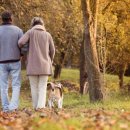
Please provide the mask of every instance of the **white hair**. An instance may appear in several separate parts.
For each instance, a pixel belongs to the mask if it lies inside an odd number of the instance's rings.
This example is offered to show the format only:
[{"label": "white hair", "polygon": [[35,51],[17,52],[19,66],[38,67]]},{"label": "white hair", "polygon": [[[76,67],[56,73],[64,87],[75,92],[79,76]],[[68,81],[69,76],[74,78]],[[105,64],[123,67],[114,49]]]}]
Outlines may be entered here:
[{"label": "white hair", "polygon": [[38,17],[34,17],[31,22],[31,25],[32,27],[39,24],[42,25],[44,25],[44,20],[43,22],[42,18]]}]

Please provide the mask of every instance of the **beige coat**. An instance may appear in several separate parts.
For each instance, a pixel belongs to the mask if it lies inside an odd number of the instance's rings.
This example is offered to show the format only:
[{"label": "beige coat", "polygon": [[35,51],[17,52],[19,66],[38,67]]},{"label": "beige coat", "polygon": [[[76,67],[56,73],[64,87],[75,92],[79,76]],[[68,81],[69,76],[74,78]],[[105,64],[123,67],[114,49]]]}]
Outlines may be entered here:
[{"label": "beige coat", "polygon": [[52,64],[55,53],[55,49],[52,37],[51,37],[50,33],[46,32],[44,26],[40,25],[36,25],[31,29],[27,31],[19,41],[18,43],[20,48],[21,47],[28,42],[29,42],[29,50],[27,62],[27,75],[51,75],[52,73]]}]

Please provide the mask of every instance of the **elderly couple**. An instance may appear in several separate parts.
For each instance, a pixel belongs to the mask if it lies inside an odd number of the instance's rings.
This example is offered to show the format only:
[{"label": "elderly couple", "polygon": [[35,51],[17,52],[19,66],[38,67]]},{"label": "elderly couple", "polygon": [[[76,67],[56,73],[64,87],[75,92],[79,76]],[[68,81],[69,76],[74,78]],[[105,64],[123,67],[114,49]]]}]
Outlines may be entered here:
[{"label": "elderly couple", "polygon": [[[45,29],[44,24],[42,19],[38,17],[34,17],[32,20],[31,25],[31,29],[29,29],[23,36],[23,33],[21,29],[16,26],[15,27],[12,23],[12,14],[8,11],[4,11],[1,16],[2,20],[2,23],[0,27],[0,84],[1,96],[2,108],[4,112],[12,112],[18,110],[20,92],[21,82],[21,75],[20,77],[21,69],[20,54],[20,50],[24,45],[28,43],[29,45],[28,57],[27,64],[27,75],[28,75],[31,88],[31,92],[32,98],[33,108],[36,110],[40,110],[45,108],[46,98],[46,90],[47,86],[48,76],[52,74],[52,64],[55,53],[55,49],[52,37],[51,36]],[[12,96],[10,100],[9,101],[8,94],[8,81],[10,75],[12,79]]]}]

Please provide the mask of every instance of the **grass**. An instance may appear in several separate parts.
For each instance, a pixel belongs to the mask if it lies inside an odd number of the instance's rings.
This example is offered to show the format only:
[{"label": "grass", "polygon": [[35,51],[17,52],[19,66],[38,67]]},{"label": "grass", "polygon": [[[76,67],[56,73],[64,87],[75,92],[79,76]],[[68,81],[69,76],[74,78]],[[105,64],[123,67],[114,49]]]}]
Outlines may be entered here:
[{"label": "grass", "polygon": [[75,93],[70,93],[72,94],[66,94],[65,96],[64,103],[64,107],[68,109],[82,109],[80,108],[86,109],[84,108],[89,109],[100,109],[113,110],[117,109],[115,110],[130,110],[130,96],[128,95],[124,95],[118,94],[116,93],[104,100],[104,102],[90,103],[89,98],[89,96],[87,95],[80,96],[82,95]]},{"label": "grass", "polygon": [[[37,123],[41,121],[40,117],[34,120],[32,125],[34,130],[36,129],[39,130],[89,130],[101,130],[101,127],[98,129],[98,123],[94,121],[93,121],[96,117],[91,115],[91,113],[89,114],[88,112],[84,113],[83,111],[87,111],[92,110],[94,114],[96,111],[98,115],[99,114],[98,110],[110,112],[114,113],[115,114],[109,117],[108,118],[110,118],[111,122],[118,121],[109,127],[105,125],[102,124],[102,120],[100,123],[104,126],[102,130],[121,130],[125,129],[130,128],[130,124],[127,120],[122,117],[122,113],[130,111],[130,96],[127,92],[123,94],[119,93],[118,82],[118,77],[114,75],[107,74],[105,75],[106,81],[106,87],[107,95],[106,99],[102,102],[90,103],[88,94],[86,95],[81,95],[77,92],[68,92],[64,94],[64,101],[63,108],[68,111],[67,112],[71,113],[71,117],[67,119],[62,119],[57,121],[45,119],[42,119],[43,123],[39,124]],[[26,107],[31,108],[32,108],[31,97],[29,85],[29,83],[26,78],[26,72],[24,71],[22,72],[23,78],[22,76],[23,81],[22,86],[20,100],[21,100],[20,107],[21,109]],[[58,80],[65,80],[79,84],[79,71],[76,69],[63,69],[61,74],[61,78]],[[124,77],[124,80],[125,84],[129,83],[130,81],[130,77]],[[101,113],[102,118],[107,118],[107,114],[106,116],[102,114]]]},{"label": "grass", "polygon": [[[118,83],[118,76],[114,75],[107,74],[105,75],[106,81],[106,88],[108,92],[107,91],[108,96],[107,97],[103,103],[97,103],[93,104],[89,102],[89,97],[90,96],[86,95],[81,96],[78,92],[76,93],[71,93],[69,92],[64,95],[64,107],[67,108],[96,108],[115,109],[119,108],[120,109],[129,109],[130,107],[130,98],[128,94],[127,93],[123,94],[120,94],[118,90],[119,90]],[[31,106],[31,97],[29,83],[27,80],[26,73],[25,71],[22,71],[22,78],[23,80],[21,94],[21,107]],[[62,71],[60,80],[65,80],[79,84],[79,70],[75,69],[63,69]],[[125,84],[129,83],[130,81],[130,77],[124,77],[124,80]],[[26,98],[27,100],[24,99]]]},{"label": "grass", "polygon": [[79,83],[79,70],[75,69],[63,69],[61,75],[60,79],[63,80],[67,80],[72,82]]}]

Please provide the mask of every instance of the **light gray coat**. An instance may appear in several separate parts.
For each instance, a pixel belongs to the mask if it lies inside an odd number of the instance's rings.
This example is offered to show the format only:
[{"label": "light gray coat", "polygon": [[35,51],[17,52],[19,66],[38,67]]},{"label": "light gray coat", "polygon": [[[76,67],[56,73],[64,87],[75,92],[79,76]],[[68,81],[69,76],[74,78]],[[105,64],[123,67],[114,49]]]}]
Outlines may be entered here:
[{"label": "light gray coat", "polygon": [[52,64],[55,53],[55,49],[52,37],[51,37],[50,33],[46,32],[44,26],[40,25],[36,25],[31,29],[27,31],[19,41],[18,43],[20,48],[21,47],[28,42],[29,42],[29,51],[27,61],[27,75],[51,75],[52,73]]}]

